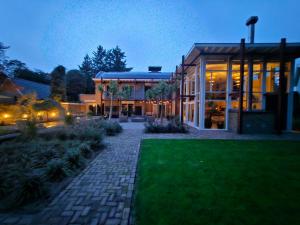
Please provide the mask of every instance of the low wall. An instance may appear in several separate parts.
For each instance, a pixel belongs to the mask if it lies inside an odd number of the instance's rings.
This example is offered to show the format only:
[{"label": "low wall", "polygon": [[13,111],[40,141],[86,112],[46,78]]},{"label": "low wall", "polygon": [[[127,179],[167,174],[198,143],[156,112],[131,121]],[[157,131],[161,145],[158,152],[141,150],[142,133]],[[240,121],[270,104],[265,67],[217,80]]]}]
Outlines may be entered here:
[{"label": "low wall", "polygon": [[[274,127],[275,117],[274,113],[270,112],[255,112],[251,111],[253,112],[243,112],[243,133],[248,134],[261,134],[259,133],[267,134],[274,133],[275,131]],[[235,111],[229,111],[229,125],[228,127],[230,131],[237,132],[238,126],[238,111],[234,110]]]}]

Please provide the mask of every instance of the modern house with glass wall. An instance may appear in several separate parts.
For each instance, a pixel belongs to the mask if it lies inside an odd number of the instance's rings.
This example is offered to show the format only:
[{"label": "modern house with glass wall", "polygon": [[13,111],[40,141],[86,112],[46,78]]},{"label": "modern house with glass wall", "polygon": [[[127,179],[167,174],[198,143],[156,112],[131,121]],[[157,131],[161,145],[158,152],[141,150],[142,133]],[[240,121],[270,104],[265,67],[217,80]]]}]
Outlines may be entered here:
[{"label": "modern house with glass wall", "polygon": [[300,57],[300,43],[286,43],[285,38],[278,43],[246,43],[243,38],[240,43],[218,43],[212,44],[198,43],[194,44],[186,56],[183,56],[181,65],[177,68],[175,74],[181,78],[180,93],[180,117],[183,122],[199,129],[222,129],[236,131],[240,133],[257,133],[262,132],[267,133],[292,129],[293,97],[294,82],[296,77],[295,70],[295,59]]}]

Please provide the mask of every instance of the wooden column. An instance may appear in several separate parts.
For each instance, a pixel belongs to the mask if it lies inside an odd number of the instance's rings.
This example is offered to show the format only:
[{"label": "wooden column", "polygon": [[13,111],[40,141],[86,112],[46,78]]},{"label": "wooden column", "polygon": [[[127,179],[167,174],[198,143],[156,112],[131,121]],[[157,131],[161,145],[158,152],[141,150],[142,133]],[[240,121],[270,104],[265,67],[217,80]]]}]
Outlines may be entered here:
[{"label": "wooden column", "polygon": [[280,65],[279,82],[278,101],[277,116],[277,120],[276,118],[277,124],[276,126],[277,134],[281,134],[282,132],[284,117],[284,109],[285,103],[284,105],[285,97],[286,84],[285,79],[285,59],[284,55],[286,44],[286,39],[284,38],[281,39],[280,48]]},{"label": "wooden column", "polygon": [[244,86],[244,67],[245,49],[245,39],[241,39],[240,48],[240,82],[239,99],[239,103],[238,120],[238,133],[241,134],[242,134],[243,130],[242,128],[243,126],[243,96],[244,90],[243,92]]},{"label": "wooden column", "polygon": [[248,94],[247,92],[248,105],[247,107],[248,111],[252,111],[253,94],[253,60],[251,55],[249,58],[248,56],[248,85],[247,83],[248,87]]},{"label": "wooden column", "polygon": [[181,72],[181,81],[180,96],[180,121],[182,125],[183,123],[183,104],[184,96],[183,98],[184,92],[183,94],[184,88],[184,62],[185,58],[186,57],[182,56]]}]

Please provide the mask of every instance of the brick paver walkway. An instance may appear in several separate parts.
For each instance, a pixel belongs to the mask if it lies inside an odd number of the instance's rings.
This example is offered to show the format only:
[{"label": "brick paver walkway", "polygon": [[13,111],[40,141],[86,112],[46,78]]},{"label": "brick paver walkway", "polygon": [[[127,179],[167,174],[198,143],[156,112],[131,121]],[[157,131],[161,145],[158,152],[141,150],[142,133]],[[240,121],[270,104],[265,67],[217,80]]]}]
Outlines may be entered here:
[{"label": "brick paver walkway", "polygon": [[122,134],[114,137],[106,137],[107,146],[88,166],[83,172],[79,175],[41,212],[37,215],[19,215],[21,216],[12,215],[5,217],[0,215],[0,224],[43,224],[47,225],[82,224],[80,225],[88,224],[95,225],[99,224],[112,225],[123,224],[121,225],[129,224],[131,202],[133,193],[134,184],[139,148],[142,133],[142,129],[129,129],[124,130]]}]

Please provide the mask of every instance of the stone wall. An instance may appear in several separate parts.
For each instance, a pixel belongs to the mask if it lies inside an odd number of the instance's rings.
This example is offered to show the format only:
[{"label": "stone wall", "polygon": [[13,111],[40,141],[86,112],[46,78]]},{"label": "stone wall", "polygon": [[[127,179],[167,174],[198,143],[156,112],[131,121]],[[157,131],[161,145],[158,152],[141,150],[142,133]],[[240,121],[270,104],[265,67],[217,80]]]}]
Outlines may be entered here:
[{"label": "stone wall", "polygon": [[[243,115],[243,133],[248,134],[261,134],[259,133],[267,134],[274,133],[275,131],[274,127],[275,117],[274,113],[268,112],[244,112]],[[238,111],[234,110],[230,110],[232,111],[229,111],[229,122],[228,126],[229,130],[233,132],[237,132],[238,126]]]}]

